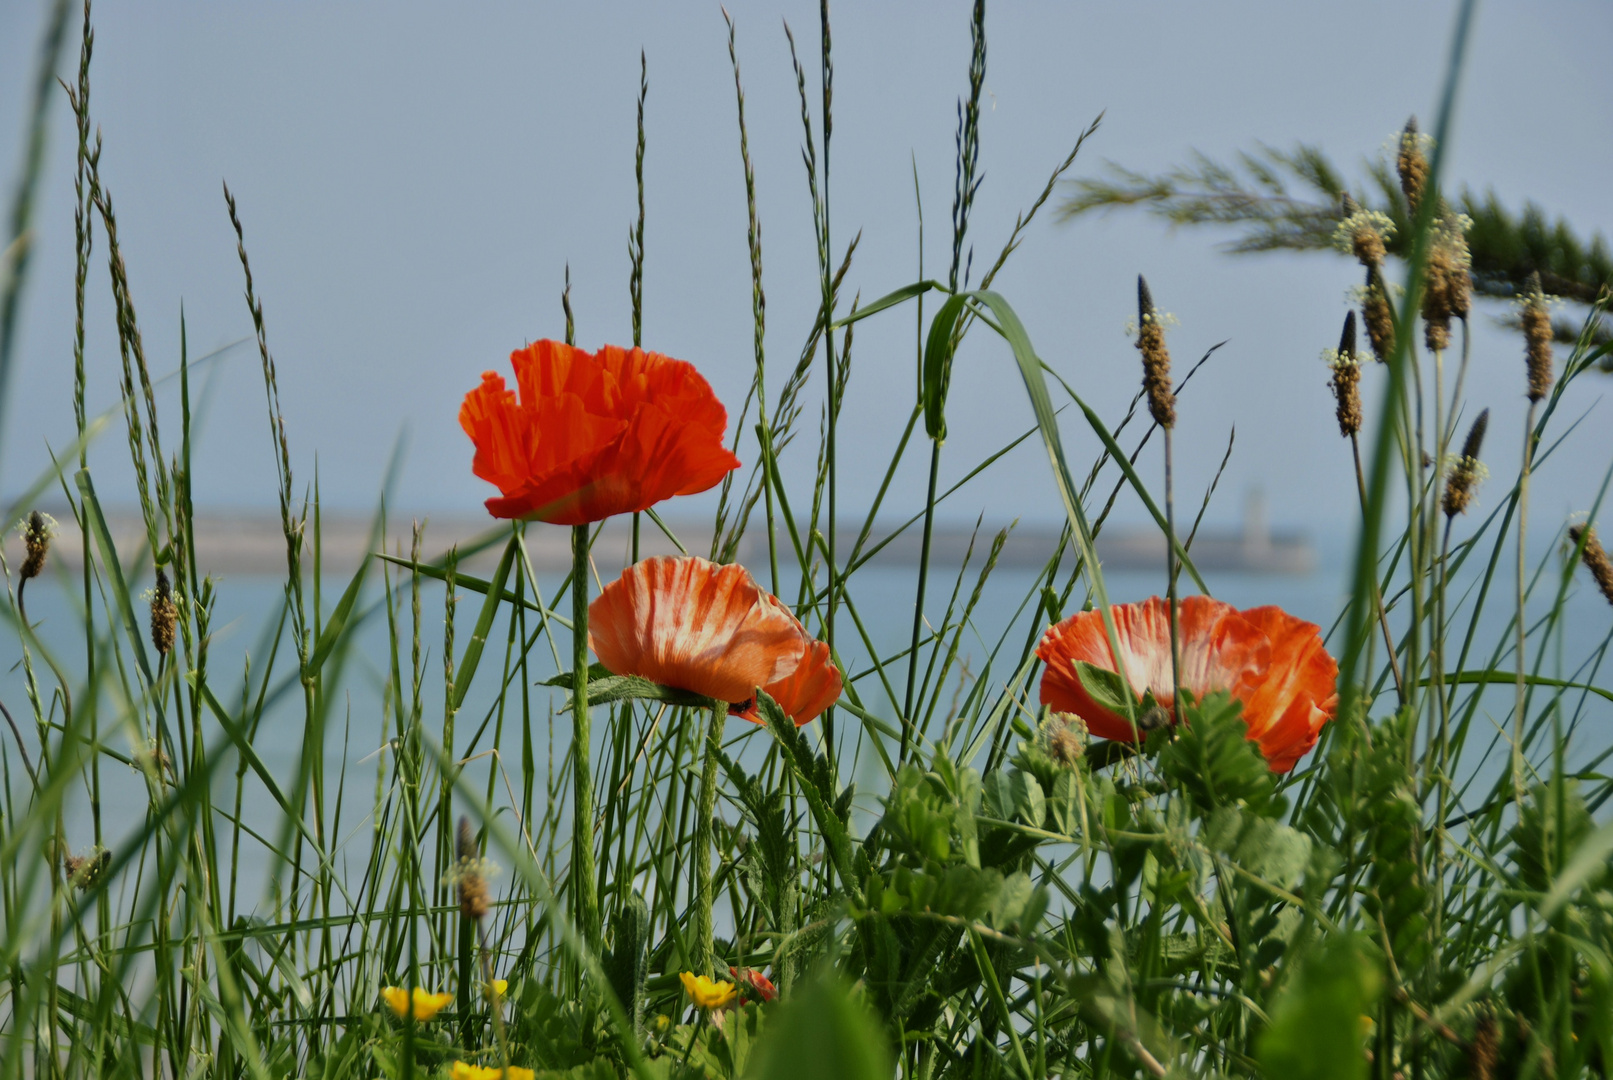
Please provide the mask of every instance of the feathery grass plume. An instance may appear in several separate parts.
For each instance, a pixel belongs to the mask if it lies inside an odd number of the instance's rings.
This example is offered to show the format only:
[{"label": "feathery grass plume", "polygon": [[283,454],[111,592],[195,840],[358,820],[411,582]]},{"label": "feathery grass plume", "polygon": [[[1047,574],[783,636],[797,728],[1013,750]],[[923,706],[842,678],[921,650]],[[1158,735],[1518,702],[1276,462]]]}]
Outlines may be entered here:
[{"label": "feathery grass plume", "polygon": [[22,528],[26,554],[18,575],[21,581],[26,581],[38,576],[44,570],[51,541],[57,533],[56,521],[50,516],[36,510],[31,513]]},{"label": "feathery grass plume", "polygon": [[1138,275],[1138,338],[1136,346],[1142,354],[1144,374],[1143,383],[1152,417],[1160,427],[1168,429],[1174,427],[1175,413],[1175,398],[1170,379],[1170,358],[1164,339],[1163,326],[1145,278]]},{"label": "feathery grass plume", "polygon": [[1578,548],[1583,537],[1582,559],[1604,597],[1613,605],[1613,562],[1598,540],[1594,527],[1588,525],[1576,525],[1569,528],[1569,537],[1572,544]]},{"label": "feathery grass plume", "polygon": [[1408,120],[1401,134],[1396,165],[1402,191],[1406,197],[1411,217],[1416,217],[1426,186],[1429,173],[1429,163],[1423,148],[1423,139],[1419,131],[1416,117],[1412,116]]},{"label": "feathery grass plume", "polygon": [[1482,410],[1470,428],[1460,455],[1453,464],[1447,482],[1442,504],[1445,513],[1449,519],[1466,512],[1472,503],[1477,486],[1488,474],[1479,457],[1489,418],[1489,409]]},{"label": "feathery grass plume", "polygon": [[1395,339],[1395,321],[1386,283],[1378,267],[1368,267],[1362,306],[1363,320],[1373,352],[1380,362],[1387,362],[1393,351]]},{"label": "feathery grass plume", "polygon": [[172,650],[175,640],[175,630],[177,611],[170,582],[164,570],[160,567],[156,571],[156,584],[151,598],[149,626],[151,640],[160,655],[165,656]]},{"label": "feathery grass plume", "polygon": [[1357,353],[1357,338],[1355,314],[1351,310],[1346,317],[1337,351],[1325,351],[1323,356],[1333,370],[1330,384],[1336,399],[1336,414],[1341,435],[1347,438],[1358,434],[1362,424],[1362,411],[1359,387],[1360,365]]},{"label": "feathery grass plume", "polygon": [[479,922],[487,913],[490,906],[489,890],[474,833],[468,817],[460,816],[456,834],[456,851],[457,865],[453,876],[457,891],[457,898],[463,918]]},{"label": "feathery grass plume", "polygon": [[1542,290],[1539,273],[1534,273],[1529,279],[1520,318],[1526,341],[1528,388],[1528,398],[1533,403],[1543,399],[1549,392],[1553,382],[1553,334],[1550,317]]}]

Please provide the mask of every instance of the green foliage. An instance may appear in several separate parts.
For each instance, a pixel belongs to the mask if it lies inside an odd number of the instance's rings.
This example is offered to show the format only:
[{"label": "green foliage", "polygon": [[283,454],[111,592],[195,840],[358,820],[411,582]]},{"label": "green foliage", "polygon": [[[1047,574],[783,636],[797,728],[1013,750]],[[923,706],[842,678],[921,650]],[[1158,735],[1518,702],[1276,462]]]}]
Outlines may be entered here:
[{"label": "green foliage", "polygon": [[769,1021],[767,1031],[751,1052],[749,1066],[744,1073],[746,1080],[885,1080],[895,1074],[890,1047],[876,1018],[833,976],[812,977]]},{"label": "green foliage", "polygon": [[[1065,220],[1097,211],[1138,208],[1175,226],[1210,226],[1236,230],[1240,236],[1226,246],[1229,251],[1242,254],[1285,250],[1322,251],[1333,248],[1333,232],[1343,216],[1340,197],[1348,191],[1361,206],[1386,214],[1397,228],[1388,243],[1389,253],[1406,258],[1413,233],[1407,204],[1389,164],[1380,158],[1369,165],[1367,184],[1351,186],[1321,148],[1300,143],[1290,150],[1261,145],[1256,151],[1239,153],[1234,164],[1224,164],[1195,151],[1188,163],[1152,176],[1109,163],[1102,175],[1073,180],[1060,212]],[[1553,223],[1539,206],[1526,202],[1521,212],[1507,211],[1494,192],[1463,191],[1452,203],[1474,223],[1467,233],[1475,294],[1507,300],[1523,293],[1530,274],[1540,272],[1546,292],[1591,305],[1605,289],[1613,288],[1613,256],[1600,233],[1587,240],[1563,218]]]},{"label": "green foliage", "polygon": [[1162,748],[1159,755],[1161,771],[1187,794],[1201,813],[1208,814],[1222,808],[1246,806],[1257,812],[1280,814],[1284,806],[1276,794],[1276,781],[1258,747],[1247,738],[1247,730],[1241,716],[1241,704],[1224,693],[1213,693],[1200,702],[1184,706],[1185,723]]},{"label": "green foliage", "polygon": [[1271,1022],[1258,1041],[1258,1056],[1264,1075],[1275,1080],[1363,1080],[1368,1074],[1366,1039],[1371,1017],[1382,989],[1382,975],[1368,945],[1359,938],[1339,934],[1289,964],[1288,980],[1272,1011]]}]

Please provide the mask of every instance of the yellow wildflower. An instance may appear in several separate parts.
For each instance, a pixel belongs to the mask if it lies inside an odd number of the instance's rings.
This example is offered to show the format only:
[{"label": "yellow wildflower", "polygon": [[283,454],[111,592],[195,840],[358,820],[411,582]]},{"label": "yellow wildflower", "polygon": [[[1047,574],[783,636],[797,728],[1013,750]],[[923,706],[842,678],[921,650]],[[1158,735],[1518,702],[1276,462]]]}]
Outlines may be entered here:
[{"label": "yellow wildflower", "polygon": [[411,999],[414,1020],[423,1022],[431,1020],[453,1000],[452,994],[432,993],[419,987],[414,987],[411,994],[400,987],[389,986],[382,989],[381,996],[393,1013],[401,1019],[409,1015]]},{"label": "yellow wildflower", "polygon": [[697,1007],[708,1010],[721,1008],[731,1003],[737,996],[737,991],[733,983],[714,980],[689,972],[682,972],[680,979],[688,995]]},{"label": "yellow wildflower", "polygon": [[452,1063],[450,1071],[450,1080],[534,1080],[534,1069],[512,1066],[504,1070],[492,1067],[478,1065],[457,1060]]},{"label": "yellow wildflower", "polygon": [[503,1000],[508,990],[508,981],[504,979],[494,979],[485,987],[487,997],[495,1003]]}]

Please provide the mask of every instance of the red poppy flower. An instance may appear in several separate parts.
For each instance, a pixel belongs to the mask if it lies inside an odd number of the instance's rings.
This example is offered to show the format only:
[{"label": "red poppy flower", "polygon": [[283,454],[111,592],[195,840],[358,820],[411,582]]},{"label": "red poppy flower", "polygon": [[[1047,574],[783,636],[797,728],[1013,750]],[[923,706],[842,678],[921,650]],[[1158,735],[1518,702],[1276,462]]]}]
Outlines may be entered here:
[{"label": "red poppy flower", "polygon": [[559,342],[543,340],[511,354],[519,395],[495,371],[484,372],[481,385],[466,395],[459,414],[460,424],[476,446],[472,472],[500,488],[501,496],[486,501],[494,517],[532,519],[573,526],[648,508],[669,497],[706,491],[741,463],[723,444],[727,413],[693,365],[660,354],[608,346],[593,354]]},{"label": "red poppy flower", "polygon": [[[828,645],[821,641],[805,638],[806,647],[795,670],[790,675],[762,687],[799,728],[814,719],[837,701],[843,687],[843,677],[832,661]],[[754,723],[764,723],[756,703],[754,699],[730,713]]]},{"label": "red poppy flower", "polygon": [[778,995],[777,988],[767,977],[757,970],[749,968],[742,969],[730,966],[730,975],[735,983],[745,988],[763,1003],[774,1001]]},{"label": "red poppy flower", "polygon": [[738,565],[719,565],[697,557],[660,557],[641,560],[604,589],[589,607],[589,643],[603,665],[617,675],[638,675],[657,683],[731,703],[742,703],[753,712],[755,688],[778,689],[780,704],[803,724],[838,697],[841,676],[828,661],[827,648],[812,640],[792,614]]},{"label": "red poppy flower", "polygon": [[[1325,650],[1318,626],[1290,616],[1277,607],[1261,607],[1242,612],[1209,597],[1196,596],[1180,601],[1178,620],[1181,687],[1200,699],[1212,691],[1226,691],[1242,703],[1243,721],[1274,771],[1286,772],[1316,744],[1322,725],[1335,715],[1337,664]],[[1129,720],[1096,703],[1082,686],[1075,665],[1080,660],[1111,672],[1118,669],[1098,610],[1075,614],[1046,631],[1036,653],[1047,665],[1041,682],[1040,701],[1056,710],[1080,714],[1094,736],[1130,741],[1136,734]],[[1140,603],[1112,606],[1116,635],[1130,686],[1139,697],[1148,690],[1164,709],[1173,709],[1169,614],[1166,601],[1156,597]]]}]

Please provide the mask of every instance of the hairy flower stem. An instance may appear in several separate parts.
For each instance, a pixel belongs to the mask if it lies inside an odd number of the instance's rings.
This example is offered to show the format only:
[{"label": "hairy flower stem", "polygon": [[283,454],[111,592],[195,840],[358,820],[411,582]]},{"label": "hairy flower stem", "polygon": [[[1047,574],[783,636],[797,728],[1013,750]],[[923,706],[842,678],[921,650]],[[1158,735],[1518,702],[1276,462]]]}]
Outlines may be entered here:
[{"label": "hairy flower stem", "polygon": [[[1397,692],[1397,697],[1402,705],[1405,701],[1404,677],[1399,666],[1395,644],[1389,627],[1381,589],[1375,572],[1372,581],[1374,606],[1387,650],[1387,655]],[[1364,512],[1368,498],[1358,436],[1352,433],[1351,441],[1359,498]]]},{"label": "hairy flower stem", "polygon": [[709,978],[715,977],[715,954],[713,932],[713,904],[712,865],[713,823],[716,795],[718,762],[723,729],[727,714],[727,706],[719,702],[711,708],[707,734],[694,841],[696,895],[694,917],[695,923],[694,960],[702,974]]},{"label": "hairy flower stem", "polygon": [[592,824],[594,816],[590,754],[591,736],[588,700],[588,580],[589,532],[587,524],[572,528],[573,567],[572,572],[573,625],[573,747],[574,781],[573,844],[571,875],[575,919],[589,947],[597,952],[599,944],[599,912],[596,888]]}]

